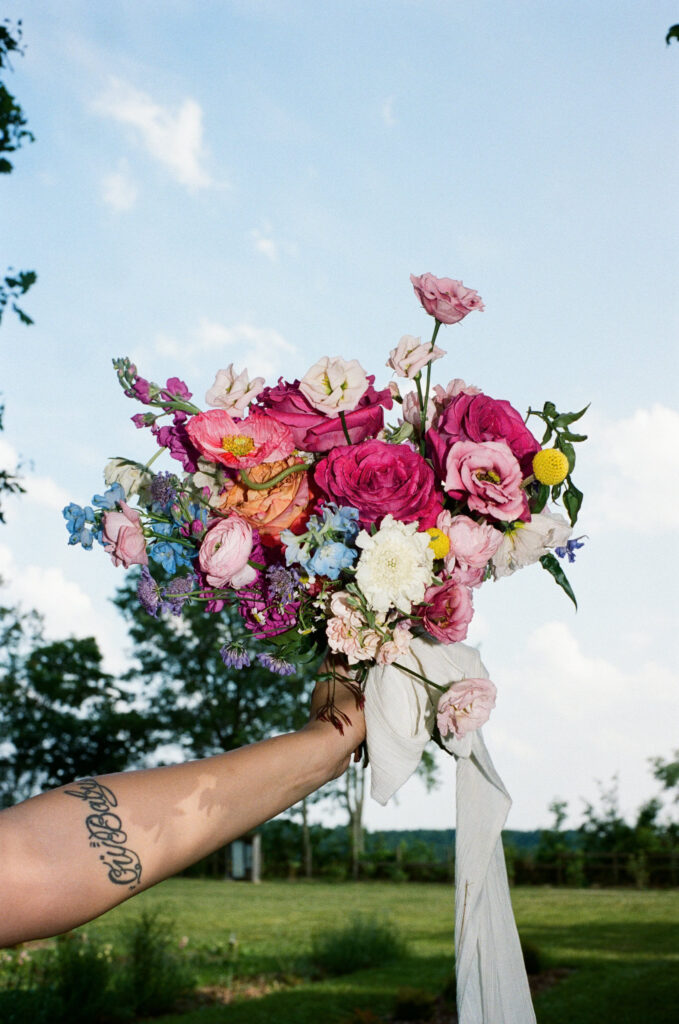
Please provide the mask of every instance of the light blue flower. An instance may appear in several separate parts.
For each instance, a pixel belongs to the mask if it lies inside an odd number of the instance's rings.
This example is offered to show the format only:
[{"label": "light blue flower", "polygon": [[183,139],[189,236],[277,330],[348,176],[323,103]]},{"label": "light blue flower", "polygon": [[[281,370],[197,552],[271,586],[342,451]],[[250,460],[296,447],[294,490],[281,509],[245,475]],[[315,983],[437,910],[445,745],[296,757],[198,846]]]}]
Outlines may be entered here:
[{"label": "light blue flower", "polygon": [[181,566],[192,566],[192,560],[186,549],[183,545],[166,541],[160,541],[153,544],[149,547],[149,553],[152,558],[164,568],[167,573],[172,574],[176,573]]},{"label": "light blue flower", "polygon": [[309,562],[308,571],[315,575],[325,576],[333,580],[337,580],[342,569],[352,566],[357,555],[356,551],[349,548],[341,542],[337,541],[325,544],[318,548]]},{"label": "light blue flower", "polygon": [[112,510],[117,506],[119,502],[126,500],[126,494],[120,483],[115,483],[102,495],[97,494],[92,497],[92,504],[101,509]]}]

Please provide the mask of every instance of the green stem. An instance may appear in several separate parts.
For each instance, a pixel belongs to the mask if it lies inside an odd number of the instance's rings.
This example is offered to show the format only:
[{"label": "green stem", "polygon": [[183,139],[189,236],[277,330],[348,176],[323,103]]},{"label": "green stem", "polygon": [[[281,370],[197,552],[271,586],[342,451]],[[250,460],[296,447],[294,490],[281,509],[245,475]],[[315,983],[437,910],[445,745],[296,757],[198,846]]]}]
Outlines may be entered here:
[{"label": "green stem", "polygon": [[397,662],[393,662],[394,667],[398,668],[410,675],[443,692],[447,691],[448,687],[437,684],[415,671],[408,668]]},{"label": "green stem", "polygon": [[286,468],[267,481],[260,483],[253,481],[242,467],[239,471],[240,478],[242,482],[248,489],[259,490],[267,490],[275,486],[288,476],[293,473],[306,471],[308,467],[306,463],[298,463]]},{"label": "green stem", "polygon": [[[427,365],[426,384],[424,402],[424,411],[422,419],[422,431],[424,434],[426,423],[426,409],[428,404],[430,388],[431,368],[431,359]],[[435,319],[435,325],[430,345],[430,352],[432,352],[434,347],[438,332],[441,326],[441,322]]]},{"label": "green stem", "polygon": [[343,431],[348,445],[352,446],[352,443],[349,432],[347,427],[345,414],[344,411],[340,411],[339,415],[341,420]]},{"label": "green stem", "polygon": [[166,449],[163,447],[159,447],[155,453],[147,462],[144,467],[144,469],[148,469],[163,452]]}]

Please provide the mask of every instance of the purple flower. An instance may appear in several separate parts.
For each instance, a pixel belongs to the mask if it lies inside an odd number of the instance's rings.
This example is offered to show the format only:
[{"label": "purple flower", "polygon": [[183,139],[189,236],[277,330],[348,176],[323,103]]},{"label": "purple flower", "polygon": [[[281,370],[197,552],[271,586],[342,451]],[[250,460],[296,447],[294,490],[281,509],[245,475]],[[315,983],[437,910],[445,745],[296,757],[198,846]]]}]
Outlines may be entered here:
[{"label": "purple flower", "polygon": [[151,483],[150,489],[151,495],[153,500],[163,507],[167,507],[175,501],[177,496],[176,483],[176,478],[170,472],[162,472],[155,475]]},{"label": "purple flower", "polygon": [[583,547],[584,545],[584,537],[569,539],[565,546],[560,546],[555,548],[555,554],[560,558],[567,558],[569,563],[573,563],[575,560],[575,551]]},{"label": "purple flower", "polygon": [[141,377],[137,377],[131,387],[132,395],[129,397],[135,397],[144,404],[150,404],[151,399],[150,394],[150,386],[149,381]]},{"label": "purple flower", "polygon": [[196,585],[196,578],[192,573],[186,576],[176,577],[162,590],[162,600],[161,611],[170,613],[177,616],[182,614],[183,605],[188,599]]},{"label": "purple flower", "polygon": [[167,380],[166,387],[161,394],[163,398],[169,400],[176,399],[189,401],[192,395],[185,382],[175,376]]},{"label": "purple flower", "polygon": [[168,448],[172,457],[181,462],[186,473],[195,473],[198,468],[198,461],[200,457],[200,453],[194,446],[191,441],[184,425],[180,424],[179,426],[166,426],[158,428],[152,428],[159,445]]},{"label": "purple flower", "polygon": [[271,671],[282,676],[287,676],[293,674],[296,670],[294,665],[284,659],[278,658],[268,653],[258,653],[257,658],[262,665]]},{"label": "purple flower", "polygon": [[299,581],[299,573],[293,569],[287,569],[280,565],[272,565],[266,571],[268,586],[268,593],[271,599],[281,605],[291,604],[297,596],[296,587]]},{"label": "purple flower", "polygon": [[240,640],[223,646],[220,650],[220,655],[226,666],[231,668],[240,669],[251,666],[250,657]]},{"label": "purple flower", "polygon": [[160,589],[146,566],[142,566],[142,570],[137,587],[137,595],[140,603],[151,616],[156,617],[161,598]]}]

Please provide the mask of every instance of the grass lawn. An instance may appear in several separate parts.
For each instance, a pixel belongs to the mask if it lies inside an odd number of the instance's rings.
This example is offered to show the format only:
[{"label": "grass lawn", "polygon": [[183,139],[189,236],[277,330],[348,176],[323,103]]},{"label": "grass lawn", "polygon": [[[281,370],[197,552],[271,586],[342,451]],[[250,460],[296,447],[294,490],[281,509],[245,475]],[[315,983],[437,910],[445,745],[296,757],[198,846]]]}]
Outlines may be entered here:
[{"label": "grass lawn", "polygon": [[[453,887],[427,884],[267,882],[257,885],[175,878],[147,892],[85,927],[89,933],[114,942],[120,923],[145,907],[158,907],[174,920],[178,936],[188,936],[185,955],[192,960],[201,985],[224,985],[228,976],[227,948],[231,934],[238,936],[239,952],[235,975],[237,979],[265,974],[302,978],[298,983],[260,997],[156,1019],[164,1024],[271,1024],[330,1024],[344,1020],[354,1008],[369,1008],[380,1015],[390,1013],[397,990],[405,986],[440,991],[451,974],[453,942]],[[513,901],[521,937],[537,946],[548,966],[573,968],[570,974],[535,998],[538,1024],[674,1024],[679,1018],[679,891],[577,890],[541,888],[514,889]],[[303,958],[309,951],[312,931],[342,924],[354,911],[388,915],[409,941],[409,955],[396,965],[313,982],[304,977]]]}]

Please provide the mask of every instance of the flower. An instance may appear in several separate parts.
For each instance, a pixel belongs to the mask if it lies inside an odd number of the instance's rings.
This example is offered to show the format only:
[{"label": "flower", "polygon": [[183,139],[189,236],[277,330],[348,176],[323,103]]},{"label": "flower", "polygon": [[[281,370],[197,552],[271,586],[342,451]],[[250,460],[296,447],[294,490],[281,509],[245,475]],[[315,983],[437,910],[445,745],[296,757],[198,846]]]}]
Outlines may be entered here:
[{"label": "flower", "polygon": [[[296,580],[292,573],[280,566],[268,568],[265,579],[260,577],[255,584],[242,590],[239,611],[246,627],[258,638],[266,638],[286,632],[296,624],[298,610],[300,605],[299,596],[295,591]],[[284,574],[289,578],[284,582]]]},{"label": "flower", "polygon": [[369,381],[365,371],[357,360],[346,361],[340,357],[332,357],[324,356],[305,374],[299,384],[299,388],[312,407],[329,416],[336,416],[341,412],[348,412],[354,410],[367,389]]},{"label": "flower", "polygon": [[143,565],[137,586],[137,595],[140,603],[151,616],[156,617],[159,606],[161,601],[160,588],[149,571],[146,565]]},{"label": "flower", "polygon": [[228,518],[215,521],[208,529],[202,541],[199,551],[198,562],[209,586],[218,588],[229,587],[239,589],[253,583],[257,576],[256,569],[248,564],[253,545],[253,532],[251,527],[240,515],[234,514]]},{"label": "flower", "polygon": [[327,543],[317,548],[311,559],[307,561],[305,566],[306,571],[313,575],[320,575],[325,576],[332,580],[338,580],[341,570],[352,566],[357,556],[357,552],[338,541]]},{"label": "flower", "polygon": [[437,278],[429,272],[420,276],[410,275],[415,292],[425,311],[444,324],[452,324],[461,320],[473,310],[483,311],[484,306],[477,292],[464,286],[461,281],[445,278]]},{"label": "flower", "polygon": [[572,531],[571,527],[560,513],[552,513],[548,509],[533,514],[529,522],[514,523],[502,536],[501,544],[492,559],[493,568],[495,579],[510,575],[518,569],[535,562],[551,549],[565,545]]},{"label": "flower", "polygon": [[387,513],[378,531],[372,536],[364,530],[359,533],[355,543],[362,551],[356,568],[356,581],[371,608],[386,614],[392,607],[409,614],[413,603],[420,603],[432,578],[432,566],[434,555],[430,547],[428,534],[417,532],[417,523],[403,523]]},{"label": "flower", "polygon": [[250,657],[242,642],[235,641],[221,647],[219,653],[225,665],[231,668],[240,669],[249,667],[251,663]]},{"label": "flower", "polygon": [[193,416],[186,425],[186,430],[195,448],[211,461],[234,469],[255,467],[261,463],[278,461],[286,458],[292,453],[294,444],[291,432],[286,426],[264,412],[256,411],[243,420],[235,420],[223,409],[213,409]]},{"label": "flower", "polygon": [[472,586],[478,586],[483,580],[485,567],[502,542],[503,534],[490,524],[476,522],[468,516],[462,515],[452,516],[448,510],[443,510],[437,519],[437,526],[446,536],[449,542],[449,550],[444,559],[444,566],[447,574],[456,582]]},{"label": "flower", "polygon": [[200,452],[192,442],[188,429],[188,424],[181,422],[177,420],[173,426],[152,427],[152,431],[158,444],[169,449],[171,457],[182,463],[183,470],[187,473],[194,473],[198,467],[198,461],[200,457]]},{"label": "flower", "polygon": [[[404,395],[401,409],[403,421],[410,423],[415,427],[418,432],[421,430],[421,414],[419,398],[415,391],[411,391]],[[428,430],[432,425],[436,416],[436,406],[433,398],[428,398],[425,422],[425,429]]]},{"label": "flower", "polygon": [[163,588],[161,592],[162,600],[161,611],[168,612],[176,616],[180,616],[183,610],[183,606],[190,597],[196,585],[196,577],[192,574],[176,577],[170,581],[168,585]]},{"label": "flower", "polygon": [[567,557],[569,563],[574,563],[576,558],[575,553],[576,551],[584,546],[584,541],[583,537],[569,539],[565,546],[559,546],[554,548],[554,551],[557,556],[562,559]]},{"label": "flower", "polygon": [[168,510],[177,497],[177,479],[172,473],[164,472],[154,475],[149,487],[149,491],[152,501],[158,505],[162,510]]},{"label": "flower", "polygon": [[539,450],[534,456],[532,462],[532,467],[535,477],[540,483],[552,486],[562,483],[566,478],[569,472],[569,462],[567,456],[561,451],[555,448]]},{"label": "flower", "polygon": [[510,521],[529,515],[526,497],[521,487],[522,477],[520,465],[505,442],[487,442],[479,443],[461,441],[453,444],[447,456],[445,478],[442,486],[454,498],[465,498],[470,509],[503,521]]},{"label": "flower", "polygon": [[73,545],[80,543],[87,550],[91,550],[94,538],[94,534],[88,524],[95,524],[94,510],[89,506],[82,507],[72,502],[62,510],[62,514],[66,521],[66,525],[69,535],[68,544]]},{"label": "flower", "polygon": [[[257,529],[264,539],[277,541],[282,530],[293,527],[306,511],[313,499],[306,470],[290,474],[277,484],[265,490],[250,489],[242,482],[226,482],[226,489],[219,506],[224,510],[235,510],[244,519]],[[292,465],[304,465],[303,459],[290,455],[285,461],[265,462],[249,470],[248,475],[255,484],[265,482]]]},{"label": "flower", "polygon": [[293,675],[296,670],[294,665],[281,658],[278,658],[268,653],[258,653],[257,658],[261,664],[272,672],[284,676]]},{"label": "flower", "polygon": [[103,546],[112,559],[114,566],[122,565],[126,568],[133,564],[147,565],[148,561],[145,540],[141,524],[139,512],[130,508],[125,501],[120,501],[119,505],[120,511],[107,511],[102,515]]},{"label": "flower", "polygon": [[227,471],[222,467],[201,456],[198,461],[197,471],[192,474],[192,482],[195,489],[200,492],[202,500],[211,508],[219,508],[223,500],[222,496],[226,488],[227,476]]},{"label": "flower", "polygon": [[120,484],[128,498],[141,492],[149,483],[151,479],[151,474],[145,467],[121,458],[114,458],[109,461],[104,470],[104,480],[107,485]]},{"label": "flower", "polygon": [[[295,446],[301,450],[309,452],[324,452],[347,443],[340,417],[324,415],[313,407],[301,391],[297,380],[290,384],[280,378],[277,387],[264,389],[258,398],[259,405],[270,411],[278,421],[285,424],[291,429]],[[389,387],[378,392],[373,389],[374,376],[367,376],[368,387],[353,410],[345,413],[345,423],[353,445],[375,435],[384,427],[384,416],[383,407],[391,410],[393,402]]]},{"label": "flower", "polygon": [[467,634],[469,624],[473,616],[472,593],[468,587],[450,580],[440,585],[428,587],[424,596],[424,602],[417,612],[422,615],[423,626],[429,633],[442,643],[447,644],[464,640]]},{"label": "flower", "polygon": [[400,340],[396,348],[391,350],[386,366],[392,369],[399,376],[412,379],[426,365],[440,358],[445,355],[444,350],[433,346],[429,343],[422,344],[421,339],[406,334]]},{"label": "flower", "polygon": [[456,739],[461,739],[468,733],[476,730],[487,721],[496,701],[496,687],[490,680],[481,678],[468,678],[453,684],[439,700],[437,716],[437,725],[442,738],[452,733]]},{"label": "flower", "polygon": [[401,622],[396,625],[392,634],[392,638],[383,642],[378,649],[375,657],[378,664],[384,665],[391,664],[399,657],[409,652],[412,635],[409,624],[405,622]]},{"label": "flower", "polygon": [[[431,538],[429,544],[434,554],[434,559],[442,559],[447,555],[450,549],[450,542],[447,535],[440,529],[436,527],[431,527],[425,531]],[[440,514],[439,519],[443,513]]]},{"label": "flower", "polygon": [[434,473],[426,461],[406,444],[392,445],[382,441],[371,440],[355,446],[338,448],[330,452],[315,468],[314,481],[333,501],[358,508],[362,525],[378,523],[387,513],[404,522],[418,521],[422,529],[434,525],[442,504],[442,497],[435,487]]},{"label": "flower", "polygon": [[254,400],[261,391],[265,382],[264,377],[256,377],[250,382],[247,369],[243,370],[240,374],[236,374],[232,363],[227,368],[218,370],[214,383],[206,394],[206,404],[222,408],[228,412],[241,416],[250,402]]}]

